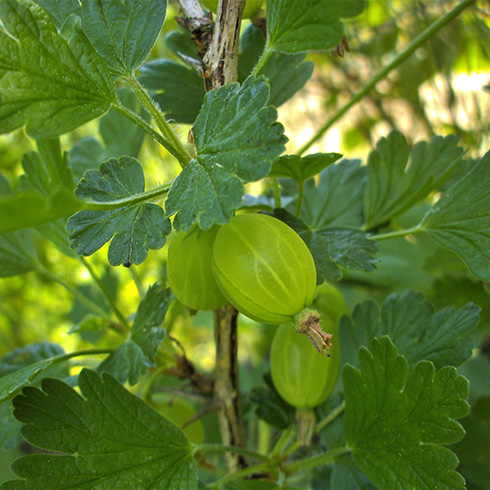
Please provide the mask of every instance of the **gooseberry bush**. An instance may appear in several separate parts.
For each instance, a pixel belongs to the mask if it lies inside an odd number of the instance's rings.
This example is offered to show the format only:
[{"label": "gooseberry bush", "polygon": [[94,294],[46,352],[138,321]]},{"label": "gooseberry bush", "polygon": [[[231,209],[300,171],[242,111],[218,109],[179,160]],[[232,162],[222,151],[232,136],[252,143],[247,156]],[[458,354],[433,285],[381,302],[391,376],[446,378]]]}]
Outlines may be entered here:
[{"label": "gooseberry bush", "polygon": [[[349,21],[366,13],[367,0],[228,0],[182,0],[167,5],[167,0],[0,0],[0,132],[8,139],[13,131],[32,149],[22,156],[22,176],[0,174],[0,275],[7,281],[35,275],[57,282],[75,297],[77,313],[66,336],[45,340],[41,326],[36,342],[11,350],[0,361],[0,444],[19,451],[1,490],[130,489],[170,489],[453,490],[490,488],[490,368],[482,346],[488,339],[488,325],[479,313],[489,302],[485,283],[490,282],[490,152],[471,159],[473,151],[450,134],[412,144],[396,129],[378,140],[365,161],[332,152],[307,153],[311,146],[357,102],[436,34],[475,6],[475,0],[462,0],[428,26],[340,109],[298,152],[287,154],[287,137],[276,108],[295,96],[313,74],[313,63],[304,59],[309,52],[345,54],[350,48],[345,36]],[[216,356],[212,368],[191,358],[200,337],[197,318],[212,318]],[[111,268],[130,275],[140,298],[131,313],[125,314],[129,286],[114,297]],[[91,279],[96,295],[57,269],[55,261],[79,263]],[[259,331],[263,344],[255,357],[246,351]],[[253,20],[241,24],[242,12]]]}]

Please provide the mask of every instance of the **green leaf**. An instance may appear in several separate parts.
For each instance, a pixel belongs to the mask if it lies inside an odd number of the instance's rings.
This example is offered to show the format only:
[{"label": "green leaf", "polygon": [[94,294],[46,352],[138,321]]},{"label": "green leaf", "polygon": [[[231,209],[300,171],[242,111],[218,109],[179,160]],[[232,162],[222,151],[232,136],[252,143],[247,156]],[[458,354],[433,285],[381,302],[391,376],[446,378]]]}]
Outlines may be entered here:
[{"label": "green leaf", "polygon": [[[97,140],[92,137],[85,138],[73,146],[70,152],[70,164],[78,183],[86,170],[97,169],[102,162],[111,158],[118,158],[122,156],[130,156],[135,158],[139,156],[145,135],[144,131],[114,109],[110,109],[99,121],[99,133],[102,139],[103,145]],[[149,122],[149,114],[142,109],[135,94],[122,87],[118,92],[118,97],[122,105],[137,114],[145,120]]]},{"label": "green leaf", "polygon": [[441,245],[448,248],[458,254],[476,276],[486,282],[490,282],[490,152],[487,152],[462,179],[457,182],[444,194],[423,219],[420,225],[435,240]]},{"label": "green leaf", "polygon": [[288,155],[280,157],[273,165],[269,177],[282,177],[291,178],[300,184],[320,173],[326,167],[332,164],[343,156],[337,153],[318,153],[309,155],[305,157],[300,157],[296,155]]},{"label": "green leaf", "polygon": [[468,383],[453,367],[447,366],[436,372],[433,364],[427,360],[417,363],[409,373],[408,361],[399,354],[387,336],[371,341],[369,352],[364,346],[359,351],[360,371],[348,364],[343,370],[343,379],[346,404],[344,426],[347,442],[358,465],[380,490],[402,490],[426,488],[436,488],[440,490],[465,490],[464,478],[455,471],[458,461],[456,455],[443,445],[455,443],[463,437],[465,431],[455,419],[463,418],[470,408],[464,399],[468,394]]},{"label": "green leaf", "polygon": [[361,470],[357,467],[352,458],[343,457],[340,461],[336,460],[333,465],[330,480],[331,490],[341,490],[345,489],[352,490],[378,490]]},{"label": "green leaf", "polygon": [[67,18],[72,14],[80,15],[80,5],[78,0],[35,0],[38,4],[46,10],[53,20],[53,21],[60,28]]},{"label": "green leaf", "polygon": [[116,75],[131,75],[144,61],[154,44],[165,19],[167,6],[167,0],[81,0],[81,12],[83,27],[94,47],[107,63],[112,73]]},{"label": "green leaf", "polygon": [[48,342],[29,345],[25,348],[16,349],[0,360],[0,404],[16,395],[21,389],[30,383],[33,379],[46,372],[46,370],[63,359],[64,350],[56,344],[49,343]]},{"label": "green leaf", "polygon": [[432,305],[419,293],[408,291],[400,295],[394,293],[387,297],[380,308],[371,299],[355,306],[351,319],[345,315],[341,320],[339,331],[343,362],[357,366],[357,351],[362,346],[368,347],[373,338],[388,335],[398,350],[402,352],[411,367],[421,360],[430,360],[439,369],[446,365],[458,366],[472,356],[473,342],[469,335],[479,321],[479,308],[471,303],[456,311],[454,308],[445,308],[436,313]]},{"label": "green leaf", "polygon": [[[162,208],[155,204],[141,202],[113,210],[93,211],[81,211],[72,216],[67,223],[67,227],[73,248],[76,248],[78,254],[87,256],[93,254],[112,238],[108,253],[109,263],[114,266],[123,264],[127,267],[133,264],[141,264],[147,257],[148,249],[160,249],[165,243],[165,236],[171,232],[170,221],[164,217]],[[104,203],[114,203],[121,199],[130,197],[144,191],[145,187],[143,170],[139,162],[133,158],[124,156],[117,159],[111,159],[103,163],[98,171],[89,170],[80,181],[75,191],[79,198]]]},{"label": "green leaf", "polygon": [[343,226],[360,227],[363,223],[363,212],[362,203],[366,177],[366,168],[360,165],[360,160],[343,160],[337,164],[329,166],[321,172],[318,184],[313,180],[305,182],[304,199],[300,218],[313,229],[320,229],[330,226]]},{"label": "green leaf", "polygon": [[13,414],[13,408],[11,403],[2,403],[0,406],[0,448],[8,450],[17,447],[21,440],[20,431],[21,425],[15,418]]},{"label": "green leaf", "polygon": [[417,143],[413,149],[409,163],[410,149],[404,136],[399,131],[392,131],[386,138],[382,138],[378,141],[376,149],[371,152],[368,159],[368,179],[364,199],[365,228],[371,229],[388,222],[395,217],[401,214],[426,196],[444,182],[450,175],[459,163],[463,155],[463,149],[457,146],[457,138],[452,135],[445,137],[439,136],[435,137],[428,143],[424,141]]},{"label": "green leaf", "polygon": [[483,490],[490,490],[490,454],[488,450],[490,446],[490,395],[478,399],[472,407],[470,414],[465,418],[461,422],[466,433],[465,437],[458,443],[452,447],[458,456],[460,463],[460,471],[469,482],[476,485]]},{"label": "green leaf", "polygon": [[469,380],[470,384],[470,392],[469,401],[472,405],[479,397],[490,395],[490,360],[487,355],[480,350],[479,354],[474,355],[458,368],[459,373]]},{"label": "green leaf", "polygon": [[[15,416],[26,425],[22,431],[23,436],[33,445],[52,451],[48,454],[36,454],[23,457],[15,461],[12,468],[15,474],[24,480],[25,487],[46,490],[74,488],[122,488],[135,490],[154,489],[196,490],[197,486],[197,470],[191,455],[191,446],[180,429],[153,410],[140,399],[126,390],[112,377],[106,373],[101,376],[84,368],[79,377],[80,394],[64,383],[55,379],[45,379],[42,384],[43,391],[35,388],[27,388],[14,400]],[[2,484],[1,490],[17,489],[21,484],[14,481]]]},{"label": "green leaf", "polygon": [[[262,74],[268,78],[271,92],[269,104],[278,107],[288,100],[305,85],[313,73],[314,63],[310,62],[304,62],[305,56],[301,54],[295,55],[280,53],[274,53],[262,71]],[[238,81],[243,82],[249,75],[257,63],[265,47],[265,40],[262,30],[251,24],[245,31],[240,40],[241,45],[241,49],[238,66]]]},{"label": "green leaf", "polygon": [[59,218],[68,216],[81,208],[82,204],[74,195],[72,191],[68,191],[62,188],[56,188],[47,196],[35,192],[29,191],[21,191],[5,197],[0,198],[0,234],[8,233],[26,228],[37,226],[53,221]]},{"label": "green leaf", "polygon": [[258,418],[265,421],[269,424],[280,429],[285,429],[293,424],[296,410],[282,399],[274,387],[270,373],[265,373],[263,377],[266,387],[260,386],[253,387],[248,394],[249,401],[255,405],[255,413]]},{"label": "green leaf", "polygon": [[224,490],[295,490],[295,488],[285,485],[280,485],[276,483],[271,481],[251,480],[237,480],[226,483],[223,487]]},{"label": "green leaf", "polygon": [[366,5],[366,0],[354,0],[343,2],[336,0],[269,0],[267,6],[267,28],[269,48],[280,52],[297,53],[311,51],[327,51],[338,43],[344,34],[344,27],[339,18],[352,17],[360,14]]},{"label": "green leaf", "polygon": [[30,231],[28,229],[14,233],[6,234],[0,236],[0,277],[7,277],[26,273],[35,270],[38,266],[38,262]]},{"label": "green leaf", "polygon": [[148,368],[155,365],[154,360],[157,350],[163,340],[165,333],[160,327],[166,314],[171,297],[170,289],[166,289],[157,283],[150,287],[144,300],[140,303],[131,332],[130,338],[126,341],[99,366],[99,371],[105,371],[110,373],[123,384],[128,378],[130,386],[136,384],[140,376],[146,373]]},{"label": "green leaf", "polygon": [[290,226],[298,233],[308,246],[314,259],[317,272],[317,281],[319,285],[324,280],[337,281],[341,279],[343,274],[340,267],[348,269],[359,270],[370,272],[375,270],[377,243],[373,240],[369,239],[367,234],[356,228],[339,227],[325,228],[317,230],[312,229],[305,223],[298,219],[282,208],[274,209],[273,215]]},{"label": "green leaf", "polygon": [[187,68],[181,64],[170,60],[160,59],[145,64],[141,69],[141,73],[139,80],[142,85],[153,93],[153,97],[165,114],[168,120],[186,124],[193,124],[203,103],[205,93],[204,82],[194,70]]},{"label": "green leaf", "polygon": [[244,183],[261,179],[269,173],[271,164],[284,150],[286,139],[283,126],[276,122],[277,112],[275,108],[266,105],[269,98],[269,88],[264,77],[250,77],[241,85],[234,83],[223,86],[217,91],[208,92],[205,97],[205,101],[193,128],[193,134],[196,150],[196,157],[185,167],[170,189],[166,203],[166,212],[168,216],[175,214],[174,228],[187,230],[197,221],[201,229],[208,229],[214,224],[224,224],[228,222],[234,211],[239,208],[244,194]]},{"label": "green leaf", "polygon": [[101,115],[109,109],[111,103],[116,101],[114,83],[104,63],[76,22],[76,17],[71,18],[72,22],[64,26],[65,38],[58,32],[49,15],[31,0],[1,0],[0,5],[0,17],[7,32],[0,30],[0,133],[6,133],[25,125],[29,135],[36,138],[48,138],[72,131],[81,125]]}]

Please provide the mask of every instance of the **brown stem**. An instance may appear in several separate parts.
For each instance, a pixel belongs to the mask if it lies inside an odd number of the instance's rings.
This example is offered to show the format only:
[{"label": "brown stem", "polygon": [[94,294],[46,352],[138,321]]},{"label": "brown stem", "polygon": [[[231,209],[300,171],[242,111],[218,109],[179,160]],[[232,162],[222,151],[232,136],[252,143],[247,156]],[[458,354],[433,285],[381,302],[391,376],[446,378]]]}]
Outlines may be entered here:
[{"label": "brown stem", "polygon": [[[229,304],[214,311],[215,322],[216,362],[215,387],[215,396],[222,407],[218,417],[223,444],[234,446],[245,446],[245,441],[241,414],[237,355],[238,351],[237,330],[237,321],[238,311]],[[246,467],[246,462],[242,456],[227,452],[225,456],[229,472],[234,472],[239,468]]]},{"label": "brown stem", "polygon": [[241,18],[245,4],[245,0],[220,0],[216,17],[213,38],[204,58],[204,63],[206,67],[205,74],[205,82],[207,90],[216,90],[220,87],[226,84],[237,80],[238,57],[239,45],[239,37],[241,22]]}]

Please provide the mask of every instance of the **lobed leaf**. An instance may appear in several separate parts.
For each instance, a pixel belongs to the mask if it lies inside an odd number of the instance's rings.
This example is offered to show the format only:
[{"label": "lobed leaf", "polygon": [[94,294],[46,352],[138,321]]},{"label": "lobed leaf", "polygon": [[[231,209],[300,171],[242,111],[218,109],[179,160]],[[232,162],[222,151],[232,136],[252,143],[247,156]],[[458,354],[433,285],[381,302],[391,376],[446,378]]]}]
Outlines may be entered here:
[{"label": "lobed leaf", "polygon": [[161,28],[165,20],[167,5],[167,0],[81,0],[81,13],[83,28],[96,50],[107,63],[112,73],[117,76],[130,75],[141,65],[154,45]]},{"label": "lobed leaf", "polygon": [[33,379],[46,372],[46,370],[63,359],[64,350],[58,345],[51,343],[46,342],[42,343],[38,343],[14,350],[0,360],[0,404],[15,396],[24,387],[30,383]]},{"label": "lobed leaf", "polygon": [[344,27],[340,19],[359,15],[365,7],[366,0],[353,0],[341,2],[337,0],[269,0],[267,6],[267,24],[268,46],[275,51],[291,53],[298,53],[310,51],[325,51],[335,46],[340,40],[344,34]]},{"label": "lobed leaf", "polygon": [[355,306],[351,318],[345,316],[341,319],[339,331],[343,362],[357,366],[357,353],[360,346],[368,347],[373,338],[388,335],[398,350],[402,352],[411,367],[421,360],[430,360],[439,369],[446,365],[458,366],[472,356],[473,342],[469,335],[479,321],[479,308],[471,303],[458,310],[447,307],[436,313],[432,305],[424,299],[422,294],[411,291],[407,291],[401,295],[394,293],[387,297],[380,308],[371,299]]},{"label": "lobed leaf", "polygon": [[309,155],[303,158],[296,155],[287,155],[280,157],[273,165],[269,177],[283,177],[290,178],[301,184],[319,173],[325,168],[337,161],[343,155],[336,153],[318,153]]},{"label": "lobed leaf", "polygon": [[456,452],[460,461],[460,466],[459,471],[464,475],[468,482],[483,490],[490,490],[490,454],[488,450],[490,446],[490,395],[486,395],[478,399],[472,407],[471,411],[467,417],[462,419],[461,423],[466,433],[465,437],[451,448]]},{"label": "lobed leaf", "polygon": [[101,372],[108,372],[116,378],[119,382],[124,383],[128,380],[130,385],[136,384],[140,376],[146,373],[148,368],[155,365],[154,361],[157,350],[164,338],[165,332],[160,326],[166,314],[171,297],[170,289],[166,289],[155,282],[149,289],[146,296],[140,304],[131,331],[130,338],[117,348],[115,352],[105,359],[97,370]]},{"label": "lobed leaf", "polygon": [[0,277],[7,277],[26,273],[37,269],[38,265],[38,261],[31,234],[29,230],[23,230],[13,233],[5,234],[0,236]]},{"label": "lobed leaf", "polygon": [[[155,204],[141,202],[135,204],[110,210],[96,211],[81,211],[72,216],[67,223],[67,228],[72,245],[80,255],[91,255],[112,238],[108,253],[109,263],[114,266],[122,264],[128,267],[133,264],[140,264],[145,260],[149,249],[160,249],[165,243],[165,236],[171,232],[170,221],[164,217],[162,208]],[[79,198],[98,202],[113,203],[144,191],[145,187],[143,170],[139,162],[133,158],[124,156],[117,159],[111,159],[103,163],[98,171],[88,171],[80,181],[75,192]]]},{"label": "lobed leaf", "polygon": [[371,340],[370,351],[363,347],[359,350],[360,371],[349,364],[343,370],[343,380],[346,405],[344,423],[346,439],[357,464],[380,490],[404,490],[426,488],[437,488],[441,490],[463,490],[465,486],[464,478],[454,470],[459,462],[456,456],[450,449],[442,446],[460,441],[465,431],[456,420],[465,416],[470,409],[465,399],[468,394],[468,383],[453,367],[447,366],[436,372],[433,364],[428,361],[418,362],[409,373],[408,361],[398,353],[388,336]]},{"label": "lobed leaf", "polygon": [[441,245],[448,248],[458,254],[476,276],[486,282],[490,282],[490,152],[487,152],[462,179],[458,181],[446,192],[426,215],[420,225],[429,235]]},{"label": "lobed leaf", "polygon": [[370,272],[375,269],[377,247],[377,243],[369,238],[361,229],[344,227],[328,227],[318,230],[310,228],[307,224],[297,218],[284,209],[280,208],[274,210],[273,215],[293,228],[307,244],[314,259],[317,272],[317,283],[321,283],[325,280],[336,281],[340,280],[343,274],[340,267]]},{"label": "lobed leaf", "polygon": [[78,488],[109,488],[142,490],[150,487],[154,489],[196,490],[197,486],[197,470],[191,455],[191,447],[185,436],[177,427],[153,410],[140,399],[126,390],[112,377],[106,373],[101,376],[85,368],[79,375],[79,386],[81,395],[64,383],[55,379],[44,379],[42,385],[43,391],[35,388],[27,388],[14,400],[15,416],[26,425],[21,432],[31,444],[52,451],[48,454],[36,454],[22,457],[14,462],[12,469],[21,479],[4,483],[0,488],[6,490],[21,488],[35,488],[39,490]]},{"label": "lobed leaf", "polygon": [[410,149],[404,136],[399,131],[392,131],[386,138],[382,138],[378,141],[376,149],[369,154],[367,169],[368,178],[364,199],[365,228],[371,229],[388,222],[395,217],[401,214],[445,182],[460,162],[463,155],[463,149],[457,146],[457,138],[453,135],[445,137],[436,136],[428,143],[424,141],[417,143],[413,149],[409,163]]},{"label": "lobed leaf", "polygon": [[0,15],[5,31],[0,29],[0,133],[6,133],[25,125],[29,135],[36,138],[48,138],[72,131],[81,125],[103,114],[116,99],[114,83],[104,62],[96,52],[76,21],[76,16],[64,25],[63,36],[59,33],[48,14],[32,0],[1,0],[0,5]]},{"label": "lobed leaf", "polygon": [[183,170],[170,189],[166,203],[166,216],[175,214],[174,227],[187,231],[196,221],[201,229],[208,229],[214,224],[226,224],[236,209],[240,206],[244,193],[244,183],[261,179],[269,173],[271,164],[284,150],[286,139],[282,125],[276,122],[277,112],[274,108],[266,105],[269,98],[269,88],[263,76],[257,79],[250,77],[241,85],[234,83],[222,87],[217,91],[208,92],[198,117],[193,128],[196,156]]},{"label": "lobed leaf", "polygon": [[318,183],[313,180],[309,180],[305,183],[304,200],[301,212],[301,219],[313,229],[320,229],[330,226],[337,226],[360,227],[363,223],[363,196],[366,178],[366,167],[362,166],[359,160],[343,160],[336,164],[328,167],[320,173],[320,179]]}]

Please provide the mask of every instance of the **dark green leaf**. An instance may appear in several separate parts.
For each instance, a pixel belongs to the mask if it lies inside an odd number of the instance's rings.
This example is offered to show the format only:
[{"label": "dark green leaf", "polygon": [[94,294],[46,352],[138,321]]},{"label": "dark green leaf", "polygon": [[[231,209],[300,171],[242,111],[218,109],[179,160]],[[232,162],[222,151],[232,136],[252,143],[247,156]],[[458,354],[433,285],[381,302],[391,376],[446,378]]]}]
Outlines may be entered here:
[{"label": "dark green leaf", "polygon": [[442,245],[457,253],[477,277],[488,283],[490,279],[490,152],[487,152],[463,178],[457,182],[444,194],[423,219],[421,227],[427,231],[432,238]]},{"label": "dark green leaf", "polygon": [[320,229],[330,226],[347,226],[360,227],[363,223],[363,195],[366,177],[366,168],[360,165],[360,161],[354,160],[343,160],[337,164],[327,167],[320,175],[320,180],[318,184],[313,180],[305,182],[304,199],[301,214],[301,219],[313,229]]},{"label": "dark green leaf", "polygon": [[130,75],[141,65],[153,46],[165,20],[167,5],[167,0],[82,0],[81,13],[84,30],[97,51],[109,65],[111,72],[117,75]]},{"label": "dark green leaf", "polygon": [[[288,100],[306,84],[313,72],[314,64],[311,62],[304,62],[305,55],[295,55],[280,53],[274,53],[264,68],[262,72],[268,79],[271,91],[269,103],[274,106],[278,107]],[[243,82],[248,76],[257,63],[265,46],[264,35],[260,29],[251,24],[245,31],[241,38],[241,49],[238,67],[238,81]]]},{"label": "dark green leaf", "polygon": [[226,483],[223,488],[226,490],[295,490],[295,488],[285,485],[280,485],[276,483],[271,481],[251,480],[237,480]]},{"label": "dark green leaf", "polygon": [[452,448],[456,453],[460,461],[460,467],[459,469],[468,481],[476,485],[483,490],[490,490],[490,453],[488,449],[490,446],[490,395],[479,398],[473,406],[469,415],[461,421],[466,434],[464,438]]},{"label": "dark green leaf", "polygon": [[[13,465],[14,473],[24,480],[26,489],[47,490],[73,488],[122,488],[135,490],[154,489],[196,490],[197,486],[197,471],[191,455],[191,448],[185,436],[178,428],[120,385],[116,380],[106,373],[100,377],[94,372],[84,368],[79,377],[79,385],[82,396],[66,384],[56,379],[45,379],[42,384],[43,391],[35,388],[27,388],[14,400],[15,416],[26,425],[22,431],[23,436],[32,444],[55,452],[26,456],[19,459]],[[2,490],[17,489],[19,484],[15,481],[2,484]]]},{"label": "dark green leaf", "polygon": [[490,358],[484,353],[480,353],[472,357],[458,368],[459,373],[467,378],[470,383],[470,392],[469,401],[472,405],[478,398],[490,395]]},{"label": "dark green leaf", "polygon": [[29,384],[32,380],[40,375],[45,373],[48,368],[61,361],[64,351],[61,347],[55,344],[45,342],[31,345],[26,347],[15,350],[3,358],[0,363],[0,404],[16,395],[22,388]]},{"label": "dark green leaf", "polygon": [[[138,159],[144,139],[144,131],[118,112],[112,109],[100,119],[99,130],[104,146],[97,140],[92,137],[87,137],[72,147],[70,151],[70,163],[77,181],[77,183],[87,170],[97,169],[102,162],[111,158],[118,158],[122,156],[130,156]],[[150,116],[141,108],[135,95],[127,89],[122,88],[117,91],[121,104],[148,121]]]},{"label": "dark green leaf", "polygon": [[368,177],[366,189],[364,196],[364,212],[367,230],[388,222],[393,218],[401,214],[430,193],[446,180],[459,163],[463,155],[463,149],[457,146],[457,138],[451,135],[446,137],[436,136],[429,143],[422,141],[414,146],[409,164],[410,150],[405,137],[397,131],[392,131],[387,138],[382,138],[378,141],[376,149],[371,152],[368,161]]},{"label": "dark green leaf", "polygon": [[248,395],[250,402],[256,405],[255,410],[256,416],[269,424],[280,429],[285,429],[293,423],[295,418],[295,408],[286,403],[277,392],[273,384],[270,373],[266,373],[263,377],[267,387],[260,386],[252,388]]},{"label": "dark green leaf", "polygon": [[331,490],[378,490],[374,485],[367,477],[356,465],[351,457],[343,457],[339,461],[337,459],[333,465],[330,480]]},{"label": "dark green leaf", "polygon": [[455,470],[459,460],[452,451],[443,446],[457,442],[464,436],[464,430],[456,420],[465,416],[470,408],[465,400],[468,393],[468,381],[458,374],[454,367],[446,366],[436,372],[433,364],[427,360],[417,363],[409,373],[408,361],[399,354],[387,336],[371,341],[369,352],[364,346],[359,351],[360,371],[348,364],[343,370],[343,380],[346,403],[344,426],[347,442],[358,465],[380,490],[401,490],[425,488],[437,488],[441,490],[465,490],[464,478]]},{"label": "dark green leaf", "polygon": [[340,267],[356,270],[361,270],[369,272],[375,269],[374,264],[378,261],[374,257],[377,251],[377,243],[373,240],[369,239],[367,234],[356,228],[326,228],[318,230],[312,230],[303,222],[292,215],[282,208],[274,209],[274,216],[289,225],[298,233],[308,246],[315,261],[317,272],[317,282],[321,283],[325,279],[332,281],[339,281],[343,275]]},{"label": "dark green leaf", "polygon": [[69,157],[67,152],[63,153],[61,149],[60,138],[47,139],[37,140],[37,145],[40,158],[46,168],[46,172],[49,177],[50,183],[50,187],[55,186],[59,186],[71,191],[75,186],[72,173],[69,164]]},{"label": "dark green leaf", "polygon": [[38,4],[42,6],[49,14],[57,26],[60,27],[71,14],[80,14],[80,5],[78,0],[35,0]]},{"label": "dark green leaf", "polygon": [[325,51],[335,46],[340,40],[344,34],[344,27],[340,18],[357,16],[362,12],[366,4],[366,0],[353,0],[340,2],[336,0],[269,0],[267,6],[267,23],[268,43],[270,48],[276,51],[295,53],[311,51]]},{"label": "dark green leaf", "polygon": [[19,445],[21,438],[20,433],[21,425],[15,418],[13,414],[13,408],[11,403],[2,403],[0,406],[0,448],[9,450]]},{"label": "dark green leaf", "polygon": [[144,300],[140,303],[131,332],[130,338],[125,342],[99,366],[99,371],[108,371],[122,383],[128,379],[130,385],[134,385],[138,380],[140,376],[146,373],[148,368],[154,366],[154,360],[156,352],[164,337],[165,333],[160,327],[166,314],[171,297],[171,291],[157,284],[150,287]]},{"label": "dark green leaf", "polygon": [[30,232],[27,230],[6,234],[0,236],[0,277],[7,277],[26,273],[31,271],[37,269],[38,263]]},{"label": "dark green leaf", "polygon": [[285,177],[293,179],[300,184],[320,173],[324,168],[332,164],[343,156],[337,153],[318,153],[316,154],[312,154],[302,158],[296,155],[288,155],[280,157],[273,165],[269,177]]},{"label": "dark green leaf", "polygon": [[459,366],[472,355],[473,343],[469,335],[479,321],[479,307],[469,304],[457,311],[453,308],[445,308],[435,313],[432,305],[423,298],[422,294],[408,291],[401,295],[394,293],[387,297],[380,309],[371,299],[355,306],[351,319],[345,315],[341,320],[339,331],[343,362],[357,366],[357,351],[362,346],[368,347],[373,338],[388,335],[399,351],[403,353],[411,367],[421,360],[431,360],[438,369],[446,365]]},{"label": "dark green leaf", "polygon": [[192,41],[190,33],[187,29],[183,31],[172,31],[167,34],[165,41],[169,49],[177,56],[178,56],[185,61],[192,60],[196,63],[202,63],[198,55],[198,51],[195,43]]},{"label": "dark green leaf", "polygon": [[139,78],[140,83],[146,88],[154,93],[153,97],[159,105],[161,109],[166,115],[166,119],[180,123],[193,124],[203,103],[205,93],[204,82],[195,71],[173,61],[163,59],[149,62],[141,68],[141,75]]},{"label": "dark green leaf", "polygon": [[[164,217],[162,208],[156,204],[146,203],[138,203],[133,205],[106,211],[81,211],[72,216],[66,224],[73,247],[77,249],[77,253],[84,255],[91,255],[113,237],[108,254],[110,264],[116,266],[123,263],[127,266],[141,263],[147,258],[148,249],[160,249],[165,243],[165,237],[171,230],[170,221]],[[111,159],[101,165],[99,171],[88,171],[78,184],[76,193],[79,198],[100,202],[109,203],[143,192],[145,188],[144,175],[140,163],[132,157],[121,157],[117,160]]]},{"label": "dark green leaf", "polygon": [[56,136],[73,130],[107,111],[116,98],[114,84],[106,66],[76,22],[76,17],[72,17],[70,25],[65,24],[64,29],[67,39],[60,35],[48,14],[31,0],[1,0],[0,5],[0,17],[8,34],[0,29],[0,133],[7,133],[26,124],[28,134],[36,138],[44,138]]},{"label": "dark green leaf", "polygon": [[269,98],[269,88],[263,76],[257,79],[251,77],[242,84],[232,83],[222,87],[216,92],[208,92],[205,97],[205,101],[193,128],[193,134],[197,156],[184,169],[171,187],[166,203],[166,212],[168,216],[175,214],[174,228],[187,230],[197,221],[202,229],[208,229],[214,224],[225,224],[240,205],[244,194],[244,183],[261,179],[269,173],[271,164],[284,150],[286,140],[283,126],[276,122],[277,112],[274,108],[266,105]]}]

